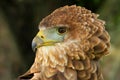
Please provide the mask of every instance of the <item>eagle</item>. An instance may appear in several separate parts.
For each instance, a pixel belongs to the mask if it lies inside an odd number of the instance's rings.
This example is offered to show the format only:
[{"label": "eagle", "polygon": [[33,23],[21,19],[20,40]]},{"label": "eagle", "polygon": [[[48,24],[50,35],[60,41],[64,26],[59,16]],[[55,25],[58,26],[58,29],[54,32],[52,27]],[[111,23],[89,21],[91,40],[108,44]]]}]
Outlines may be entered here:
[{"label": "eagle", "polygon": [[73,5],[69,6],[68,5],[61,7],[52,12],[51,14],[44,18],[42,20],[39,25],[39,31],[32,41],[32,47],[36,54],[34,62],[30,69],[24,74],[17,79],[22,80],[103,80],[103,78],[101,68],[99,64],[100,59],[104,56],[108,54],[109,54],[110,42],[110,37],[108,33],[105,28],[105,21],[98,19],[98,14],[93,13],[89,10],[85,8],[80,6]]}]

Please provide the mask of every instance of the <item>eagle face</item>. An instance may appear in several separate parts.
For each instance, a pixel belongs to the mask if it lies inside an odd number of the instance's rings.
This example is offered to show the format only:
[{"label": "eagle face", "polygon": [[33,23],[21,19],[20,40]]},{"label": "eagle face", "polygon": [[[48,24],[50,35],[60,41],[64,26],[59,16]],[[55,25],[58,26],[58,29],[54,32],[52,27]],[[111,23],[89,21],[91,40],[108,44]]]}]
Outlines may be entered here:
[{"label": "eagle face", "polygon": [[55,11],[43,19],[40,23],[39,27],[39,31],[32,41],[32,47],[35,52],[36,49],[36,55],[34,63],[27,74],[32,74],[33,72],[34,76],[31,80],[80,80],[101,80],[103,79],[99,67],[98,62],[101,57],[108,54],[109,52],[110,42],[110,38],[104,26],[105,22],[99,19],[98,20],[98,15],[91,12],[91,11],[79,6],[73,5],[71,6],[65,6],[55,10]]},{"label": "eagle face", "polygon": [[44,27],[40,27],[39,30],[38,34],[36,36],[33,40],[32,45],[33,51],[35,48],[39,48],[43,46],[53,46],[57,43],[65,42],[64,41],[64,40],[67,35],[67,33],[69,30],[68,31],[69,28],[65,26],[56,26],[54,27],[47,27],[49,28]]}]

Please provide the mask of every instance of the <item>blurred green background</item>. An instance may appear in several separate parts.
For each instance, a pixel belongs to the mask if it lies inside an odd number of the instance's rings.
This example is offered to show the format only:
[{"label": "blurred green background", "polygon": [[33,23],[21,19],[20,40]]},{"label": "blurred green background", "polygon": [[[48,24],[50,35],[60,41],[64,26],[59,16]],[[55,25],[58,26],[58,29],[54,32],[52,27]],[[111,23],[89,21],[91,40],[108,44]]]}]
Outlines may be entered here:
[{"label": "blurred green background", "polygon": [[103,74],[105,78],[105,80],[120,80],[120,0],[0,0],[0,80],[15,80],[18,75],[22,74],[28,70],[32,64],[34,60],[35,54],[32,50],[31,47],[31,43],[33,38],[36,34],[38,30],[38,25],[42,18],[43,18],[49,14],[55,9],[65,5],[70,5],[75,4],[81,6],[83,6],[90,10],[92,10],[92,12],[100,14],[100,17],[98,18],[105,20],[106,22],[106,28],[108,31],[111,37],[111,47],[110,52],[111,54],[101,59],[101,64],[103,72]]}]

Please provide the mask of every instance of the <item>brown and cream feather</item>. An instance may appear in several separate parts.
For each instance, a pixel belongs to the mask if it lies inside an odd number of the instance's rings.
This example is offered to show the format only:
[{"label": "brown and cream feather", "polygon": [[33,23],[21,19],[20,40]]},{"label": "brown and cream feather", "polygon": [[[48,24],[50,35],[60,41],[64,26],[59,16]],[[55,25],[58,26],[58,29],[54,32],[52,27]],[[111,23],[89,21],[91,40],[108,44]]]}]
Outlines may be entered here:
[{"label": "brown and cream feather", "polygon": [[29,80],[27,79],[34,80],[103,80],[103,79],[99,64],[99,61],[101,57],[107,55],[109,52],[110,42],[110,38],[108,33],[105,29],[104,24],[105,26],[105,22],[102,20],[98,19],[98,15],[94,13],[93,13],[89,10],[88,10],[83,7],[82,7],[74,5],[70,6],[65,6],[55,10],[55,11],[46,17],[40,22],[40,26],[51,27],[58,25],[63,25],[68,26],[70,30],[68,33],[68,35],[62,43],[57,43],[53,46],[44,46],[37,49],[36,54],[35,60],[32,66],[27,73],[26,73],[18,78],[21,80]]}]

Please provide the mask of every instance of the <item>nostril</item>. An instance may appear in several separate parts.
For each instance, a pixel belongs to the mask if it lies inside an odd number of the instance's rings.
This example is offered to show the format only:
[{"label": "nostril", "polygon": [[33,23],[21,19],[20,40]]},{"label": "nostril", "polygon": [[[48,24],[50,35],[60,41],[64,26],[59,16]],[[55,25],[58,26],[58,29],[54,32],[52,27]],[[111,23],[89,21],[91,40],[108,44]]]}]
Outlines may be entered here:
[{"label": "nostril", "polygon": [[41,36],[41,38],[44,38],[44,36]]}]

